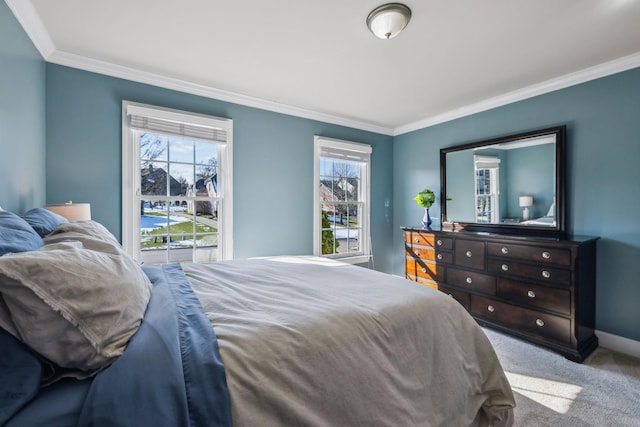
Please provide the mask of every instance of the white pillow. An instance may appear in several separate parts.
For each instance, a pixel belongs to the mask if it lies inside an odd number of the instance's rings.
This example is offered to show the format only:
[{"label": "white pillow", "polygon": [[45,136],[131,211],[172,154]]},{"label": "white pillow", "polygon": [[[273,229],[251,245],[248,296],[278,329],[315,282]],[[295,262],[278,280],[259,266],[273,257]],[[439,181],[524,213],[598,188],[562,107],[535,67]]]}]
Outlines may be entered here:
[{"label": "white pillow", "polygon": [[549,209],[549,210],[546,215],[548,217],[555,217],[555,203],[552,203]]}]

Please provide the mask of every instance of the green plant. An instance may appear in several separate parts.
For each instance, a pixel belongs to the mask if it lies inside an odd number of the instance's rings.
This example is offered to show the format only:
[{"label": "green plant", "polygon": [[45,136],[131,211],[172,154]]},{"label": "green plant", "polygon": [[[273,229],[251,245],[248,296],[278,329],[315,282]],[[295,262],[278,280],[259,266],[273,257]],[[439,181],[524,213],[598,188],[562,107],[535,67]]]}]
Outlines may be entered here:
[{"label": "green plant", "polygon": [[[333,231],[327,228],[331,227],[331,224],[328,218],[328,214],[324,211],[322,211],[322,254],[333,254],[335,249],[339,246],[339,242],[335,238]],[[335,248],[333,247],[335,243]]]},{"label": "green plant", "polygon": [[430,208],[435,201],[436,197],[434,192],[428,189],[423,189],[425,190],[420,191],[414,199],[418,205],[424,208]]}]

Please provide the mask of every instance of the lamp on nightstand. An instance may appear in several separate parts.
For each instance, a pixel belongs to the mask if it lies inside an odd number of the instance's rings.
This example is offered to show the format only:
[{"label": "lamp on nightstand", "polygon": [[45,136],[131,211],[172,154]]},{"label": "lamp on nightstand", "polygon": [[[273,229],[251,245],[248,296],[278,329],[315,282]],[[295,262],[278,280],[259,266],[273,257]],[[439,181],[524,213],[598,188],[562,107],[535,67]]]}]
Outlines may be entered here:
[{"label": "lamp on nightstand", "polygon": [[523,209],[523,220],[528,220],[530,216],[529,207],[533,205],[533,197],[531,196],[520,196],[519,199],[519,206],[524,208]]},{"label": "lamp on nightstand", "polygon": [[71,222],[89,220],[91,219],[91,205],[88,203],[73,203],[72,201],[68,201],[63,204],[51,205],[44,206],[46,209],[64,217]]}]

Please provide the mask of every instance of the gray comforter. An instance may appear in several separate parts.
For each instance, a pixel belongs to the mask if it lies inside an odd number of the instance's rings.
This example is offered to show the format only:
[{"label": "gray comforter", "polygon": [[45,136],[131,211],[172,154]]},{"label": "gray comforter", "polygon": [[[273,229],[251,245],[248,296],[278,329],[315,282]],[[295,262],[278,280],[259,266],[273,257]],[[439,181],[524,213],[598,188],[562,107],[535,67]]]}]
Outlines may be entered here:
[{"label": "gray comforter", "polygon": [[233,426],[507,426],[512,424],[512,408],[516,405],[511,389],[492,347],[482,330],[454,299],[417,283],[363,268],[316,258],[272,258],[185,265],[183,269],[214,328],[225,368],[231,403]]}]

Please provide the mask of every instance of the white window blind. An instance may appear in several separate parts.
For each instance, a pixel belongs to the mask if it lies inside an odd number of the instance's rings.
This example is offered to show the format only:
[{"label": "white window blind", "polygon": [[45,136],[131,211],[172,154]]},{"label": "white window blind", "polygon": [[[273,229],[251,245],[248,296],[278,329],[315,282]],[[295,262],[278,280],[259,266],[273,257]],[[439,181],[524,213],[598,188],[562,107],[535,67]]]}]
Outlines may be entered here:
[{"label": "white window blind", "polygon": [[352,142],[336,141],[330,139],[318,138],[321,143],[319,154],[322,157],[328,157],[352,161],[365,162],[369,161],[372,150],[371,146],[366,144],[361,144]]},{"label": "white window blind", "polygon": [[226,143],[227,139],[227,132],[222,128],[215,126],[210,118],[196,115],[189,115],[171,112],[170,114],[163,114],[163,110],[156,110],[134,105],[127,105],[127,115],[131,129],[153,132],[158,132],[164,134],[173,135],[221,143]]},{"label": "white window blind", "polygon": [[474,154],[474,164],[476,170],[481,169],[494,169],[499,168],[500,164],[500,159],[496,157],[480,156]]}]

